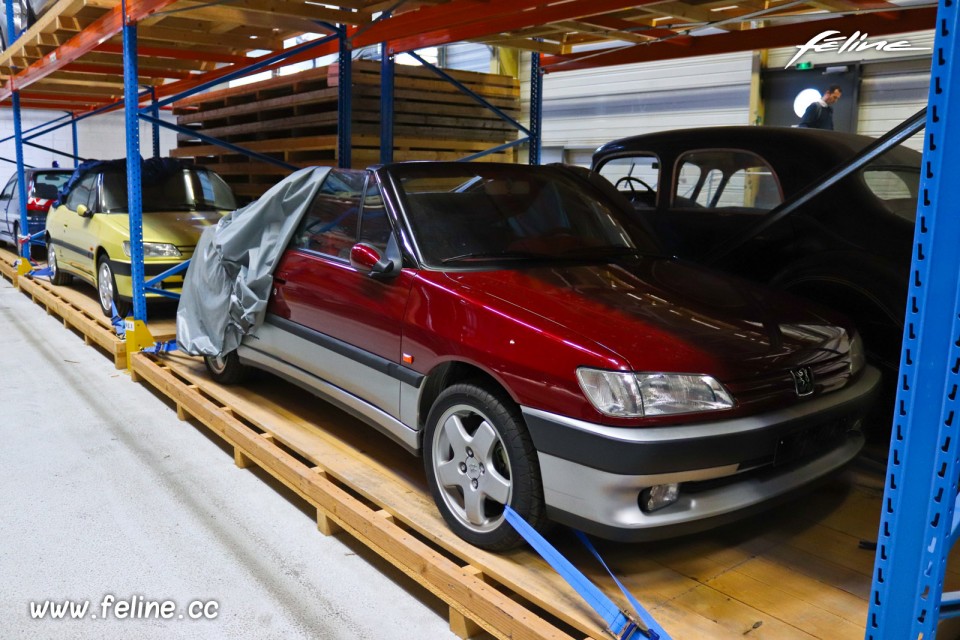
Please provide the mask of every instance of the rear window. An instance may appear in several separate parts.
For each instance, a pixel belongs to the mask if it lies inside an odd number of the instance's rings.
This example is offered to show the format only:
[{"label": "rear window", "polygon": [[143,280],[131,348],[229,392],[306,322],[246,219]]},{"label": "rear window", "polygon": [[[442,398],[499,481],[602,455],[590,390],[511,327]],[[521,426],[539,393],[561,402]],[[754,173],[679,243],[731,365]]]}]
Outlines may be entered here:
[{"label": "rear window", "polygon": [[915,221],[919,188],[919,168],[896,166],[870,165],[864,169],[862,174],[864,182],[870,191],[883,202],[887,209],[896,215],[912,222]]},{"label": "rear window", "polygon": [[41,172],[35,173],[33,177],[34,181],[34,189],[38,185],[44,184],[54,186],[59,190],[69,179],[73,172]]}]

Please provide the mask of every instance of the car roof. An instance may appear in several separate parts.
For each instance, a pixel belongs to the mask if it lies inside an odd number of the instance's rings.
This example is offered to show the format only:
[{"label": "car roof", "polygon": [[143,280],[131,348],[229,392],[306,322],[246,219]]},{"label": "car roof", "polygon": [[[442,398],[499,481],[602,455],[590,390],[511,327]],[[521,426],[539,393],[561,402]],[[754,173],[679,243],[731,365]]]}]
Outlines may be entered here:
[{"label": "car roof", "polygon": [[[823,165],[828,163],[834,164],[850,157],[877,140],[870,136],[834,131],[789,127],[757,126],[729,126],[680,129],[664,131],[628,137],[610,142],[600,147],[594,155],[594,162],[601,158],[633,151],[681,151],[694,148],[738,148],[754,150],[772,159],[787,156],[796,156],[800,151],[813,162]],[[890,159],[909,165],[919,165],[921,155],[917,152],[901,146],[888,152]]]}]

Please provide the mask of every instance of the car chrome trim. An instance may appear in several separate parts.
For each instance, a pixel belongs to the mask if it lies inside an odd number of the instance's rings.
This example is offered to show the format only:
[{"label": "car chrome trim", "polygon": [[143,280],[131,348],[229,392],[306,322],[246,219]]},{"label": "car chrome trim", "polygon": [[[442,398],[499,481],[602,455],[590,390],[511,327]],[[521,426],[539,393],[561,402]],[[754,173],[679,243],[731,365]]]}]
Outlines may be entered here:
[{"label": "car chrome trim", "polygon": [[612,474],[541,453],[539,457],[549,518],[598,536],[617,541],[637,541],[658,539],[700,531],[743,517],[752,511],[765,508],[810,484],[812,480],[825,476],[839,469],[858,454],[864,443],[864,437],[858,432],[852,432],[841,446],[803,463],[787,466],[781,470],[771,469],[765,473],[747,474],[726,484],[686,493],[681,483],[679,501],[653,513],[645,513],[639,508],[638,499],[641,490],[664,480],[675,482],[682,476],[689,476],[685,482],[700,480],[699,474],[709,474],[719,470],[706,469],[678,475],[662,476]]},{"label": "car chrome trim", "polygon": [[780,409],[738,418],[672,426],[616,427],[592,423],[528,407],[520,407],[538,451],[611,473],[634,474],[641,470],[646,474],[670,473],[771,458],[783,438],[804,429],[835,421],[839,424],[859,414],[872,401],[879,389],[880,375],[877,369],[867,365],[859,378],[848,387]]},{"label": "car chrome trim", "polygon": [[418,453],[420,449],[420,433],[399,421],[380,409],[368,403],[354,395],[300,368],[244,343],[237,350],[241,363],[250,365],[270,371],[291,382],[321,397],[345,411],[369,424],[399,444],[412,453]]},{"label": "car chrome trim", "polygon": [[379,372],[387,375],[405,384],[418,388],[425,378],[423,374],[397,363],[305,326],[273,314],[268,314],[265,319],[266,322],[339,355],[348,358]]}]

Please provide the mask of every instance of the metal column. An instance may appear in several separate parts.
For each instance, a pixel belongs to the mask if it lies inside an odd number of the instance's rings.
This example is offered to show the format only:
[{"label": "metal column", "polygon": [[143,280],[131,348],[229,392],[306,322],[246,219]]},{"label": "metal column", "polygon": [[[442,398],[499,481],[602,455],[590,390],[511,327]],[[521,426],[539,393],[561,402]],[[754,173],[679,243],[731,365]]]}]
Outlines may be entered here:
[{"label": "metal column", "polygon": [[125,118],[127,158],[126,165],[128,194],[131,270],[133,293],[133,319],[146,322],[146,305],[144,285],[144,266],[142,226],[141,159],[140,150],[138,95],[137,29],[136,24],[128,23],[126,16],[126,3],[124,3],[123,49]]},{"label": "metal column", "polygon": [[77,122],[75,114],[71,114],[71,122],[72,142],[74,161],[74,168],[78,167],[80,163],[78,141],[78,135]]},{"label": "metal column", "polygon": [[[152,127],[153,158],[160,158],[160,125],[154,122]],[[158,122],[160,118],[160,110],[156,95],[156,91],[154,87],[150,87],[149,91],[151,96],[151,114]]]},{"label": "metal column", "polygon": [[[29,235],[29,226],[27,206],[27,185],[25,177],[23,151],[23,134],[22,130],[19,91],[15,90],[11,93],[15,141],[18,187],[18,197],[20,210],[19,227],[21,235]],[[18,253],[24,258],[29,260],[31,255],[30,242],[19,244],[19,238],[15,238],[20,248]],[[8,25],[12,22],[8,20]]]},{"label": "metal column", "polygon": [[340,25],[339,38],[338,69],[338,146],[337,150],[338,166],[342,168],[351,168],[352,162],[352,58],[346,25]]},{"label": "metal column", "polygon": [[950,127],[949,122],[960,118],[960,67],[956,67],[958,15],[956,2],[940,0],[928,105],[922,176],[896,406],[866,631],[869,640],[933,638],[941,612],[955,615],[956,594],[942,595],[946,561],[957,532],[956,511],[960,414],[960,315],[960,255],[956,250],[960,226],[955,204],[960,198],[960,182],[952,177],[960,163],[960,130],[957,123]]},{"label": "metal column", "polygon": [[540,54],[535,51],[531,53],[530,88],[529,164],[539,166],[541,158],[541,150],[543,75],[541,64]]},{"label": "metal column", "polygon": [[394,67],[395,63],[394,56],[389,53],[387,42],[381,45],[381,125],[380,148],[380,163],[387,163],[393,162],[394,133],[393,129],[394,107]]}]

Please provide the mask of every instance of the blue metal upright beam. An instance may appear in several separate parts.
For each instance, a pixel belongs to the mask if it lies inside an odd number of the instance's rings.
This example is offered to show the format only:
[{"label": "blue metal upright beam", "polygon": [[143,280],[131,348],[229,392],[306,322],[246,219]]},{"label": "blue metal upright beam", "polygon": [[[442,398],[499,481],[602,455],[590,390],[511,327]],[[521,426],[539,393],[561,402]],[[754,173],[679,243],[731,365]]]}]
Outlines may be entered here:
[{"label": "blue metal upright beam", "polygon": [[341,25],[339,33],[338,74],[338,166],[342,168],[350,168],[352,164],[352,53],[347,33],[346,25]]},{"label": "blue metal upright beam", "polygon": [[960,223],[955,204],[960,200],[960,182],[953,177],[960,161],[960,66],[952,64],[958,60],[958,6],[951,0],[940,0],[936,25],[919,202],[896,405],[866,631],[869,640],[931,640],[939,622],[946,561],[956,536],[955,503],[958,491],[960,419],[960,257],[957,251]]},{"label": "blue metal upright beam", "polygon": [[6,43],[8,49],[14,41],[15,41],[19,34],[15,33],[13,2],[12,0],[4,0],[5,10],[5,19],[7,27],[6,31],[9,42]]},{"label": "blue metal upright beam", "polygon": [[541,66],[540,54],[535,51],[531,53],[530,88],[530,117],[529,136],[530,140],[529,149],[529,165],[540,165],[542,144],[542,109],[543,87],[543,73]]},{"label": "blue metal upright beam", "polygon": [[78,167],[80,163],[79,154],[77,121],[74,114],[71,114],[71,123],[72,143],[74,162],[74,168]]},{"label": "blue metal upright beam", "polygon": [[[160,125],[155,122],[152,126],[153,158],[160,158]],[[160,118],[160,110],[156,96],[156,91],[154,87],[150,87],[151,103],[151,114],[158,122]]]},{"label": "blue metal upright beam", "polygon": [[[136,24],[126,23],[126,17],[123,29],[123,51],[126,143],[127,155],[126,167],[128,192],[130,251],[133,294],[133,319],[146,322],[146,304],[144,282],[144,265],[142,219],[141,164],[139,125],[139,98]],[[124,17],[127,10],[124,5]]]},{"label": "blue metal upright beam", "polygon": [[[12,104],[18,183],[18,195],[20,211],[20,220],[19,224],[20,234],[29,235],[29,224],[27,206],[27,186],[24,169],[23,146],[23,137],[19,91],[15,90],[12,93]],[[19,238],[15,238],[20,248],[19,255],[27,259],[31,258],[30,241],[19,245]],[[8,26],[12,25],[12,20],[8,22]]]},{"label": "blue metal upright beam", "polygon": [[380,163],[387,163],[393,162],[394,137],[394,72],[395,63],[394,56],[388,52],[386,42],[381,47],[381,124],[380,147]]}]

